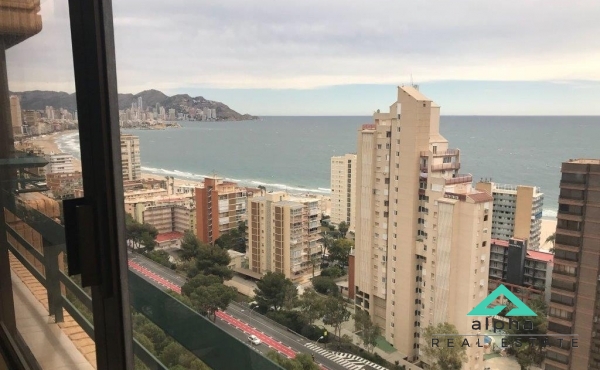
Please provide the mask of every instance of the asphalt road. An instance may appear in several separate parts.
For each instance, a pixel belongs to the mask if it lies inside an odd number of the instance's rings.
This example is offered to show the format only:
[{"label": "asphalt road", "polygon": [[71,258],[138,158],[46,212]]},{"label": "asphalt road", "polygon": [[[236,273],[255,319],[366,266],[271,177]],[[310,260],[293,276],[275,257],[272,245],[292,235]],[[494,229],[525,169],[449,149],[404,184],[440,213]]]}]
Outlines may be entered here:
[{"label": "asphalt road", "polygon": [[[237,304],[231,304],[225,312],[218,312],[215,324],[229,334],[248,344],[247,337],[252,333],[264,342],[257,346],[253,346],[255,350],[265,354],[274,349],[286,356],[292,357],[297,353],[306,353],[314,355],[317,362],[321,364],[323,368],[333,370],[366,370],[372,368],[357,361],[340,358],[321,348],[321,343],[316,347],[314,342],[305,340],[304,338],[278,326],[270,322],[261,315]],[[187,280],[173,271],[142,256],[130,252],[129,257],[129,267],[160,289],[181,292],[181,287]]]}]

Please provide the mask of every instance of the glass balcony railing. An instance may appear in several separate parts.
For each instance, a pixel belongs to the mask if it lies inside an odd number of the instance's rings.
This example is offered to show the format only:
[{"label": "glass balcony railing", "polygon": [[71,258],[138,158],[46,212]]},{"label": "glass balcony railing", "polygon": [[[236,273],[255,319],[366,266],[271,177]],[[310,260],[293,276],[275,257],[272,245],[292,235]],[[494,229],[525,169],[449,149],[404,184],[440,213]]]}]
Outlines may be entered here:
[{"label": "glass balcony railing", "polygon": [[[48,312],[56,323],[63,323],[67,314],[93,341],[94,335],[94,326],[92,322],[92,301],[88,288],[82,288],[78,282],[78,277],[70,277],[65,263],[66,251],[64,226],[57,220],[52,219],[20,201],[19,196],[3,192],[2,201],[8,219],[4,227],[8,235],[8,247],[11,254],[46,291]],[[136,273],[130,270],[129,275],[130,302],[133,309],[141,314],[186,350],[212,369],[282,369],[245,343],[230,335],[207,319],[166,292],[158,288]],[[152,352],[138,341],[134,339],[133,348],[137,360],[150,369],[169,369]],[[44,239],[43,248],[37,248],[30,242],[30,238],[22,233],[24,224]]]}]

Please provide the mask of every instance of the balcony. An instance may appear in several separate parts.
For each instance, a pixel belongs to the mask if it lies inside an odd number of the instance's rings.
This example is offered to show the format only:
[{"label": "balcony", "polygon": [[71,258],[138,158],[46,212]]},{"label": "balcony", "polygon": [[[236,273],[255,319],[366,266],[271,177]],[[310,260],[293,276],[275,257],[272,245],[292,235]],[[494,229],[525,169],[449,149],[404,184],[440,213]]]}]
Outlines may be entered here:
[{"label": "balcony", "polygon": [[[69,276],[64,267],[65,243],[64,227],[53,219],[23,203],[18,202],[18,198],[4,193],[4,197],[13,201],[2,201],[6,208],[7,222],[4,229],[7,235],[16,301],[20,305],[16,313],[17,317],[24,320],[33,315],[23,330],[24,336],[31,334],[33,339],[29,344],[37,358],[44,361],[44,367],[60,363],[65,365],[52,368],[93,369],[96,363],[92,311],[92,300],[88,292]],[[246,344],[233,337],[207,319],[143,278],[131,269],[128,273],[130,302],[133,308],[184,348],[213,369],[235,369],[239,368],[268,369],[281,369]],[[168,369],[150,351],[134,338],[133,347],[134,356],[150,369]],[[50,346],[41,345],[39,340],[43,334]],[[44,241],[43,245],[30,240],[42,240],[41,235]],[[192,333],[201,333],[204,335],[189,335]]]},{"label": "balcony", "polygon": [[447,179],[446,180],[446,185],[450,185],[464,183],[472,183],[473,181],[472,175],[468,174],[464,175],[458,175],[453,178]]},{"label": "balcony", "polygon": [[453,163],[449,163],[437,164],[431,165],[431,170],[433,171],[452,170],[456,170],[460,169],[461,166],[459,162],[455,162]]},{"label": "balcony", "polygon": [[449,150],[442,151],[438,151],[435,153],[433,153],[429,151],[421,151],[420,154],[421,157],[429,157],[430,154],[434,157],[455,156],[459,154],[461,150],[457,149],[447,149]]}]

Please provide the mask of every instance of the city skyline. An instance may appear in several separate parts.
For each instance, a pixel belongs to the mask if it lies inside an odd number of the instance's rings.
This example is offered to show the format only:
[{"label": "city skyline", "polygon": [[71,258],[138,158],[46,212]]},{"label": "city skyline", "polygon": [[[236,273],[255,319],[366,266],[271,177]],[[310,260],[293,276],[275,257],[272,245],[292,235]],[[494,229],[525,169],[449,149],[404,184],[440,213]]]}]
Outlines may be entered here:
[{"label": "city skyline", "polygon": [[[222,100],[238,111],[261,115],[359,115],[372,113],[396,85],[410,84],[412,75],[423,91],[444,106],[446,114],[507,115],[595,115],[600,113],[593,103],[600,95],[600,77],[598,40],[594,37],[600,30],[595,21],[600,5],[589,2],[562,6],[561,2],[514,4],[497,3],[491,11],[465,0],[449,4],[441,2],[417,7],[407,3],[382,1],[367,8],[334,1],[327,4],[284,4],[206,3],[200,4],[176,2],[165,8],[161,3],[115,3],[115,31],[119,90],[123,93],[155,88],[170,93],[199,93],[211,99]],[[45,32],[32,41],[48,56],[42,61],[27,59],[20,45],[8,52],[9,73],[29,74],[31,83],[10,87],[15,91],[38,89],[73,91],[71,51],[66,40],[70,39],[66,4],[48,0],[41,5]],[[562,25],[560,33],[554,32],[557,23]],[[381,16],[383,7],[389,16]]]}]

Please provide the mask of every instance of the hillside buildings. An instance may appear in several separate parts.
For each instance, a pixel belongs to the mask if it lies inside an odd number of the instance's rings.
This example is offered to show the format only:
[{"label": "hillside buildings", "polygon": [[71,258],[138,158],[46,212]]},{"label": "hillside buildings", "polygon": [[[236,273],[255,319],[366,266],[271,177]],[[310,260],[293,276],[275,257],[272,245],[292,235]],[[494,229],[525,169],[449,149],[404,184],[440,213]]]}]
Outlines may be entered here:
[{"label": "hillside buildings", "polygon": [[499,184],[491,182],[480,182],[476,184],[476,188],[493,195],[494,199],[494,205],[492,215],[492,238],[507,241],[511,238],[524,239],[528,241],[528,248],[536,250],[540,248],[540,239],[543,203],[544,196],[538,187],[518,185],[511,185]]},{"label": "hillside buildings", "polygon": [[[488,293],[488,263],[490,254],[492,198],[489,194],[472,188],[472,175],[460,174],[460,152],[456,149],[450,149],[447,140],[439,134],[440,107],[413,87],[398,87],[397,101],[392,104],[389,113],[374,113],[372,124],[363,125],[358,133],[358,145],[356,183],[356,212],[354,264],[355,303],[357,309],[367,310],[376,323],[383,329],[385,338],[412,361],[427,360],[421,357],[421,348],[426,345],[421,334],[427,326],[448,322],[454,324],[461,334],[478,334],[471,329],[472,321],[467,315]],[[468,362],[463,369],[483,369],[483,353],[479,347],[467,348]]]},{"label": "hillside buildings", "polygon": [[548,303],[550,300],[550,287],[552,279],[552,273],[554,256],[553,253],[530,250],[527,247],[527,240],[510,238],[508,242],[503,240],[492,239],[490,250],[488,291],[491,293],[494,290],[501,284],[506,287],[525,303],[531,300],[542,299]]},{"label": "hillside buildings", "polygon": [[299,283],[308,281],[311,277],[320,274],[320,264],[322,252],[319,231],[321,213],[318,199],[293,197],[283,192],[276,192],[249,199],[248,220],[248,250],[249,266],[252,271],[262,275],[269,271],[282,273],[294,282]]},{"label": "hillside buildings", "polygon": [[[599,259],[600,227],[600,159],[576,159],[563,162],[561,172],[558,218],[555,242],[555,252],[548,320],[548,334],[578,334],[578,348],[571,348],[569,338],[550,338],[550,346],[546,350],[545,370],[559,370],[600,369],[600,325],[598,321],[600,310],[597,299],[600,275]],[[559,339],[565,339],[561,348],[558,344]]]},{"label": "hillside buildings", "polygon": [[355,199],[356,175],[356,154],[347,154],[343,156],[335,156],[331,158],[331,213],[330,218],[332,223],[337,225],[343,221],[350,225],[349,231],[354,231],[355,221]]},{"label": "hillside buildings", "polygon": [[129,134],[121,134],[121,140],[120,138],[121,146],[122,168],[123,177],[124,181],[132,181],[141,179],[141,165],[140,154],[139,137]]},{"label": "hillside buildings", "polygon": [[246,189],[238,186],[237,183],[229,182],[215,176],[205,178],[203,188],[197,188],[195,192],[197,229],[197,235],[200,240],[205,243],[212,243],[222,234],[238,226],[239,222],[246,220],[246,206],[247,196]]}]

